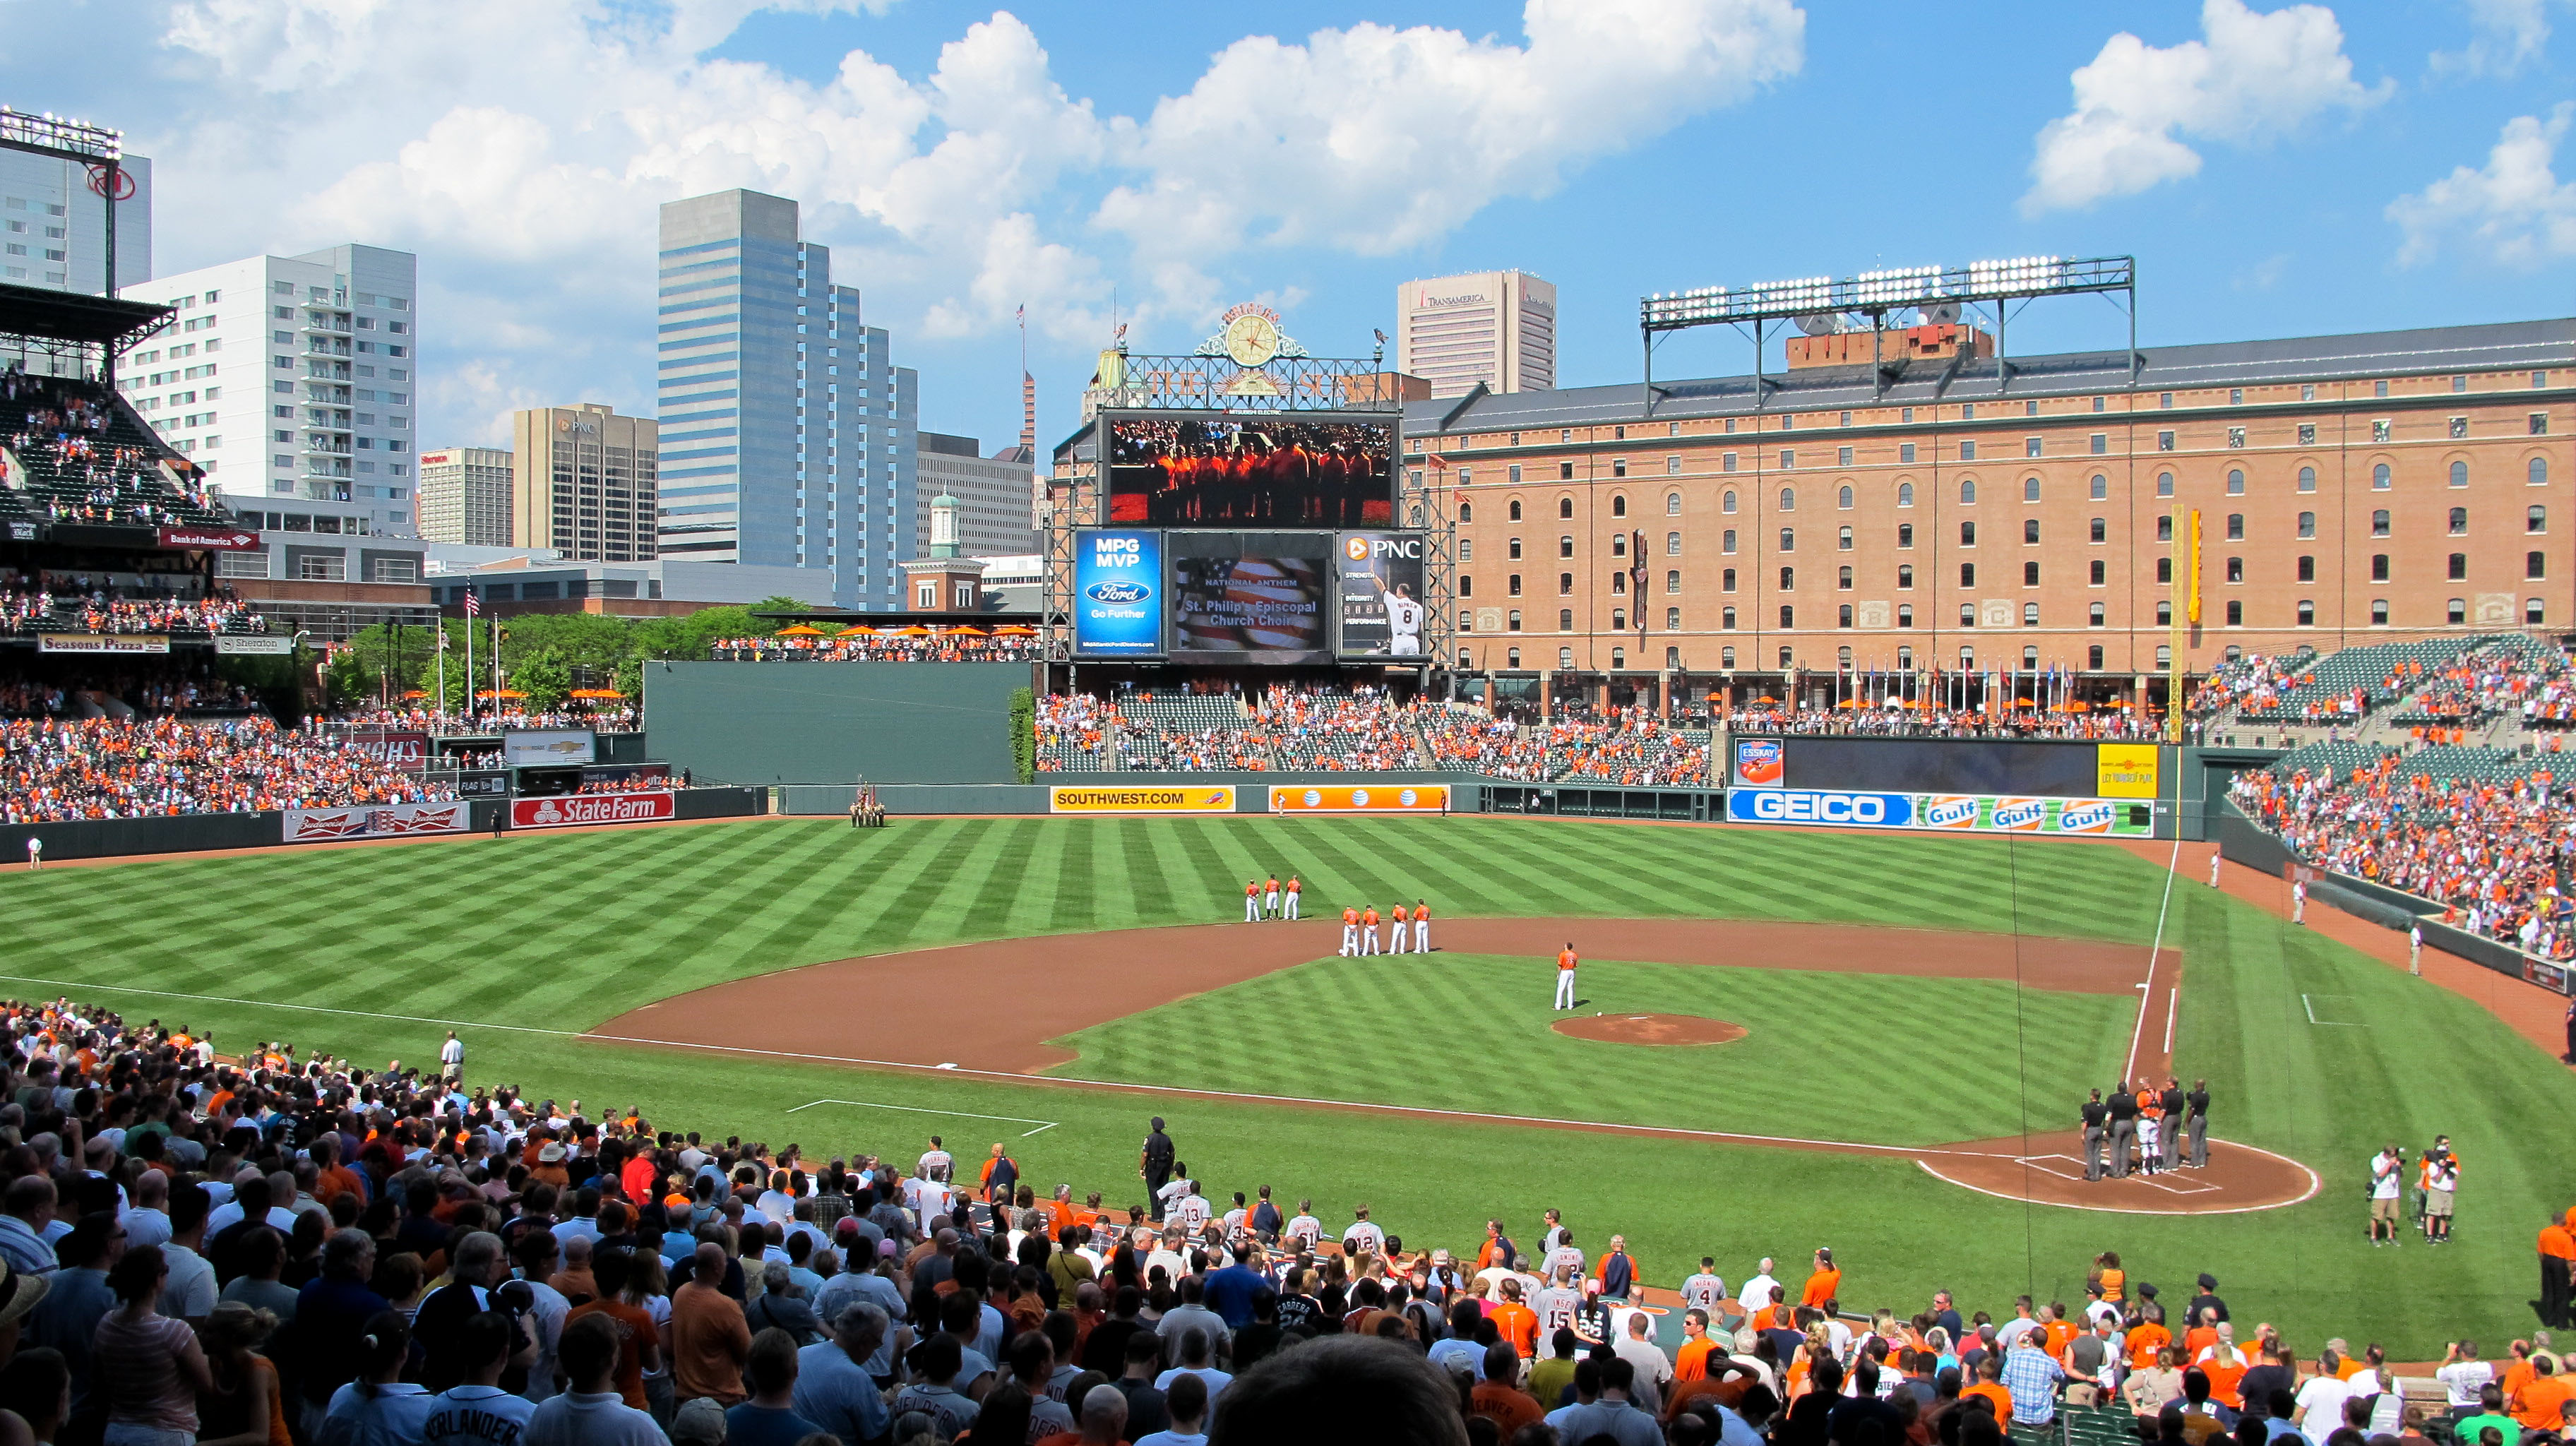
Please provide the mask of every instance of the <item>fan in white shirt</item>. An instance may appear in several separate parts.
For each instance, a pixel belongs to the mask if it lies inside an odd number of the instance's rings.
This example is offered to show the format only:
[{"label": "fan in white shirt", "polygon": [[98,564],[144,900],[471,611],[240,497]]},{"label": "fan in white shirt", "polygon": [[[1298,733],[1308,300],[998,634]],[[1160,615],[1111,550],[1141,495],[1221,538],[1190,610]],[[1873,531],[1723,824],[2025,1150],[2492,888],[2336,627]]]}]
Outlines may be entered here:
[{"label": "fan in white shirt", "polygon": [[1382,1255],[1384,1251],[1384,1231],[1368,1219],[1368,1207],[1363,1205],[1355,1208],[1355,1222],[1342,1234],[1345,1255]]}]

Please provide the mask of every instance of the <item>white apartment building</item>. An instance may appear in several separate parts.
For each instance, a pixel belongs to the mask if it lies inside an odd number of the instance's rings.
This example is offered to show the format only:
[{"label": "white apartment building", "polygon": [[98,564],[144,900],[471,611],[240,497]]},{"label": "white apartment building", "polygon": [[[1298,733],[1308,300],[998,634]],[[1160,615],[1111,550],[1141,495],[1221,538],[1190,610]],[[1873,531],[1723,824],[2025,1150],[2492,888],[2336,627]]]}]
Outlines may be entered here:
[{"label": "white apartment building", "polygon": [[507,449],[457,446],[424,451],[418,456],[417,531],[422,540],[453,545],[508,548],[512,537],[513,453]]},{"label": "white apartment building", "polygon": [[125,297],[178,307],[176,322],[119,358],[119,387],[162,436],[205,468],[213,485],[235,503],[284,497],[357,503],[374,535],[416,535],[417,262],[411,253],[350,244],[290,257],[257,256],[123,288]]},{"label": "white apartment building", "polygon": [[1481,382],[1494,393],[1546,390],[1556,387],[1556,290],[1553,284],[1518,270],[1483,272],[1402,283],[1398,292],[1397,371],[1429,381],[1433,398],[1463,396]]}]

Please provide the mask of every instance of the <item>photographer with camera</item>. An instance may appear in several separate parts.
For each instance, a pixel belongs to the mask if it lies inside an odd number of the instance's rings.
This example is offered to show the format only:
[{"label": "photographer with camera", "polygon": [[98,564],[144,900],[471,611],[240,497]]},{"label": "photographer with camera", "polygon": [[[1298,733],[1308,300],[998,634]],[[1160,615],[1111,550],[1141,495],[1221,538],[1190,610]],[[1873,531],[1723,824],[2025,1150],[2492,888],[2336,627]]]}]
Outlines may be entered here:
[{"label": "photographer with camera", "polygon": [[2446,1243],[2449,1238],[2460,1164],[2450,1148],[2449,1136],[2438,1136],[2423,1158],[2421,1167],[2422,1227],[2429,1243]]},{"label": "photographer with camera", "polygon": [[2405,1156],[2398,1145],[2391,1141],[2370,1163],[2367,1194],[2369,1205],[2368,1228],[2370,1242],[2376,1247],[2384,1241],[2391,1246],[2398,1245],[2399,1216]]}]

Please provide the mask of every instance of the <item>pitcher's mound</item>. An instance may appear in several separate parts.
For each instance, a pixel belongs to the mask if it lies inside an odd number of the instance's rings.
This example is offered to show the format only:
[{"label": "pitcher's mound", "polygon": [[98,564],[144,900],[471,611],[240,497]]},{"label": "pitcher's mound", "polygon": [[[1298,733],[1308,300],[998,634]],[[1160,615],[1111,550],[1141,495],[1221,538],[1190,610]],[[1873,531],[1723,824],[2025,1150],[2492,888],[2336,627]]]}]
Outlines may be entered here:
[{"label": "pitcher's mound", "polygon": [[1727,1043],[1746,1037],[1747,1029],[1739,1024],[1704,1017],[1666,1014],[1619,1014],[1573,1017],[1557,1020],[1551,1026],[1554,1031],[1572,1038],[1643,1045],[1697,1045]]}]

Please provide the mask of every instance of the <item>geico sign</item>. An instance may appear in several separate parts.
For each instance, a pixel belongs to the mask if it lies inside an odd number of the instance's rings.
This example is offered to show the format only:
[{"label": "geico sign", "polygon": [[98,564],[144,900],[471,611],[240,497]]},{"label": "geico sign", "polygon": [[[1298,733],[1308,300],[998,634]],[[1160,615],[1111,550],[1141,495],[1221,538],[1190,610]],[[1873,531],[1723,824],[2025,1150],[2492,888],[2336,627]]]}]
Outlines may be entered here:
[{"label": "geico sign", "polygon": [[1728,814],[1731,821],[1758,823],[1800,823],[1884,827],[1909,827],[1912,823],[1912,803],[1908,796],[1870,793],[1817,792],[1761,788],[1733,790],[1728,793]]}]

